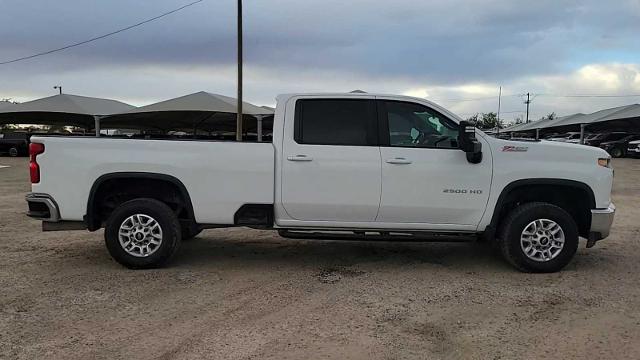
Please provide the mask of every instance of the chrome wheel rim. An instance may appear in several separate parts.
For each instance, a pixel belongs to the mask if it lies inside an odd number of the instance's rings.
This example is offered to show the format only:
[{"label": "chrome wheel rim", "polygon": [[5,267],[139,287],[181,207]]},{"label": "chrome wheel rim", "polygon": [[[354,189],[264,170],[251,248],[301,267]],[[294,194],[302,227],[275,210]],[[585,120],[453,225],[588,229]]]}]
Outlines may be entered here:
[{"label": "chrome wheel rim", "polygon": [[525,255],[530,259],[539,262],[544,262],[549,261],[557,257],[561,252],[565,243],[565,236],[562,228],[554,221],[547,219],[538,219],[529,223],[522,232],[521,237],[521,247]]},{"label": "chrome wheel rim", "polygon": [[129,254],[136,257],[148,257],[158,250],[162,242],[162,229],[158,222],[151,216],[143,214],[135,214],[126,218],[120,225],[118,236],[121,247]]}]

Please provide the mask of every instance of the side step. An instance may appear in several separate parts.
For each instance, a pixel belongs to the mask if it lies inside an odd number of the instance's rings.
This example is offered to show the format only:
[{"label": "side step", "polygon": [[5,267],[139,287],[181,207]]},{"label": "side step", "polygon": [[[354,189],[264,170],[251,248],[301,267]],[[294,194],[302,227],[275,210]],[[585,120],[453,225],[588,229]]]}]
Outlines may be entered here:
[{"label": "side step", "polygon": [[410,232],[388,231],[331,231],[309,230],[300,230],[282,229],[278,231],[279,235],[285,238],[297,239],[336,240],[361,241],[389,241],[412,242],[467,242],[477,240],[477,233],[471,233],[432,232]]}]

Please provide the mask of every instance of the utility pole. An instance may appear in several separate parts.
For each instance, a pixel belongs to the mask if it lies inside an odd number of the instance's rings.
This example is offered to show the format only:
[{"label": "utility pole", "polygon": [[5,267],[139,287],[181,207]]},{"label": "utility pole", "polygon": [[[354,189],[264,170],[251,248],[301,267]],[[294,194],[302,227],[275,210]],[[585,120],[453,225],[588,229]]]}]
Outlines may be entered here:
[{"label": "utility pole", "polygon": [[529,106],[531,102],[530,97],[530,93],[527,93],[527,100],[525,101],[526,107],[526,119],[525,123],[529,123]]},{"label": "utility pole", "polygon": [[57,85],[52,88],[60,90],[59,91],[60,96],[62,93],[62,86]]},{"label": "utility pole", "polygon": [[242,141],[243,125],[243,119],[242,102],[243,90],[242,75],[243,59],[242,48],[243,50],[242,31],[242,0],[238,0],[237,3],[237,63],[238,67],[237,72],[237,116],[236,137],[236,141]]},{"label": "utility pole", "polygon": [[500,119],[501,101],[501,87],[500,85],[499,90],[498,104],[497,119],[496,134],[499,134],[500,128]]}]

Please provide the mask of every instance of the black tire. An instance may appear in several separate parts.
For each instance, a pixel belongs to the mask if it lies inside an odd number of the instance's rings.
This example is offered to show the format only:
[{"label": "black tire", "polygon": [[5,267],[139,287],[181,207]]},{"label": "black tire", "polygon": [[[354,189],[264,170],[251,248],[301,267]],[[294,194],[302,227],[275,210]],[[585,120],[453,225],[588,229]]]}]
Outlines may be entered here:
[{"label": "black tire", "polygon": [[11,147],[9,150],[9,155],[12,157],[16,157],[20,155],[19,149],[15,147]]},{"label": "black tire", "polygon": [[[499,243],[501,252],[504,259],[520,271],[525,272],[546,273],[559,271],[563,268],[573,259],[578,247],[579,236],[577,226],[574,220],[566,211],[559,207],[548,203],[538,202],[523,204],[510,212],[502,224],[500,231]],[[543,262],[534,260],[527,256],[521,246],[521,234],[530,223],[538,219],[548,219],[553,221],[561,227],[565,237],[564,245],[555,258]]]},{"label": "black tire", "polygon": [[[131,269],[144,269],[160,267],[167,263],[176,252],[181,241],[181,231],[179,222],[175,214],[166,204],[154,199],[141,198],[128,201],[122,204],[115,209],[107,221],[104,234],[106,246],[110,254],[117,262]],[[121,226],[125,220],[135,214],[141,214],[149,216],[156,220],[162,231],[161,243],[155,251],[146,257],[139,257],[132,255],[126,251],[120,243],[118,234]]]},{"label": "black tire", "polygon": [[612,149],[610,155],[614,158],[620,158],[624,156],[624,154],[623,150],[617,147],[616,147]]},{"label": "black tire", "polygon": [[188,241],[192,240],[198,235],[202,232],[202,229],[186,226],[181,227],[182,241]]}]

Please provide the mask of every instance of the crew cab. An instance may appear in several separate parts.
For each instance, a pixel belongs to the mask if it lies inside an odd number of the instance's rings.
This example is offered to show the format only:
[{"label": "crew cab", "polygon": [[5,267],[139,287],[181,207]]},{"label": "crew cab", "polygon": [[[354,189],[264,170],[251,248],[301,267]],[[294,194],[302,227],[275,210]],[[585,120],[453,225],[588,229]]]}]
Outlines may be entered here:
[{"label": "crew cab", "polygon": [[116,261],[130,268],[149,268],[164,265],[177,250],[180,242],[196,235],[201,229],[238,226],[277,230],[283,237],[315,239],[385,240],[391,241],[480,239],[492,243],[516,269],[532,272],[558,271],[570,262],[577,250],[579,237],[587,238],[587,248],[609,235],[615,209],[610,197],[613,175],[609,155],[602,149],[549,141],[511,141],[490,137],[442,107],[424,99],[401,96],[345,93],[278,95],[271,142],[251,142],[64,137],[32,137],[30,166],[33,191],[27,195],[30,216],[43,221],[43,230],[87,229],[92,232],[104,227],[105,246]]}]

